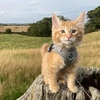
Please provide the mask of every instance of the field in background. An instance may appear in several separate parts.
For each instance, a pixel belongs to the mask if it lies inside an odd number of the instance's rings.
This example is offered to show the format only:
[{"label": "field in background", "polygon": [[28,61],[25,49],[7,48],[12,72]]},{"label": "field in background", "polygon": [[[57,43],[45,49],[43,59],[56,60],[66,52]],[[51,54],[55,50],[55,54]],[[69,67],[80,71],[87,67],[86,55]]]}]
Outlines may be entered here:
[{"label": "field in background", "polygon": [[[40,74],[41,65],[41,61],[40,48],[44,43],[51,43],[51,38],[43,37],[31,37],[20,35],[14,34],[10,35],[5,34],[1,35],[0,36],[0,100],[15,100],[25,92],[38,74]],[[78,46],[79,56],[79,66],[90,67],[100,67],[100,32],[93,32],[95,33],[88,34],[84,36],[83,42],[81,46],[79,48]]]},{"label": "field in background", "polygon": [[27,32],[27,29],[31,26],[0,26],[0,32],[5,32],[6,30],[6,29],[10,28],[12,32]]},{"label": "field in background", "polygon": [[30,85],[34,80],[37,75],[40,74],[41,59],[40,48],[43,44],[47,42],[49,43],[51,42],[51,38],[39,37],[31,37],[18,34],[10,34],[12,35],[6,34],[1,34],[0,37],[0,100],[15,100],[21,95],[28,89]]},{"label": "field in background", "polygon": [[30,49],[26,50],[22,49],[24,50],[1,50],[0,53],[0,100],[15,100],[27,90],[34,80],[37,75],[40,74],[41,59],[40,50],[41,49]]},{"label": "field in background", "polygon": [[79,48],[78,47],[79,53],[79,60],[80,58],[79,63],[80,66],[91,67],[100,67],[100,31],[96,32],[95,32],[85,35],[83,39],[83,42]]},{"label": "field in background", "polygon": [[50,44],[51,38],[45,37],[31,37],[23,35],[17,34],[10,34],[12,35],[6,34],[0,34],[0,50],[7,49],[7,50],[10,49],[27,49],[36,48],[40,48],[45,42],[49,42]]}]

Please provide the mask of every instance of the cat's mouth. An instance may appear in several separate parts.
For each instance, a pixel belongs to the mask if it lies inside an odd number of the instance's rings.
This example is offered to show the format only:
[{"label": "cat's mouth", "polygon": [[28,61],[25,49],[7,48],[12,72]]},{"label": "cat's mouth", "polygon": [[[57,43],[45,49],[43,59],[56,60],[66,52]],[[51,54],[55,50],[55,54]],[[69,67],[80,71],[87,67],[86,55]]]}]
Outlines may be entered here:
[{"label": "cat's mouth", "polygon": [[71,40],[63,40],[62,43],[66,45],[75,46],[76,46],[77,42],[70,39]]},{"label": "cat's mouth", "polygon": [[70,40],[66,39],[62,41],[64,44],[70,44],[70,45],[75,43],[70,39],[68,39]]},{"label": "cat's mouth", "polygon": [[76,39],[74,38],[69,38],[71,39],[65,38],[61,38],[61,41],[64,45],[75,46],[77,45]]}]

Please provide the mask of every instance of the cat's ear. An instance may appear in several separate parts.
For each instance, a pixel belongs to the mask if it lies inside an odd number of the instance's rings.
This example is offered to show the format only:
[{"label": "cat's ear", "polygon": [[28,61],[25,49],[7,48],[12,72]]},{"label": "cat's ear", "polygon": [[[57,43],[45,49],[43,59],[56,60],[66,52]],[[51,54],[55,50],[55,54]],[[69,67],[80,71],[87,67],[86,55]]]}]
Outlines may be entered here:
[{"label": "cat's ear", "polygon": [[85,17],[85,12],[81,13],[79,17],[75,20],[74,21],[77,27],[78,26],[80,28],[84,29],[84,25]]},{"label": "cat's ear", "polygon": [[59,26],[61,25],[61,20],[59,20],[59,19],[53,12],[52,17],[52,27],[56,29],[60,27]]}]

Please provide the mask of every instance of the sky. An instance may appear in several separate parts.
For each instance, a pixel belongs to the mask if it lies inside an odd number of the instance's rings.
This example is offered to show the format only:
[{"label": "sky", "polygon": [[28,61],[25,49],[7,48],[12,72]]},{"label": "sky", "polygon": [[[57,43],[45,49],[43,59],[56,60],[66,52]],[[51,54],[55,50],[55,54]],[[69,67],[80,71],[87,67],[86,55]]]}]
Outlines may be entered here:
[{"label": "sky", "polygon": [[100,0],[0,0],[0,23],[33,23],[43,19],[45,17],[51,17],[53,12],[54,13],[57,15],[61,15],[72,20],[73,20],[78,17],[80,13],[85,12],[83,11],[87,12],[94,9],[99,6],[100,6]]}]

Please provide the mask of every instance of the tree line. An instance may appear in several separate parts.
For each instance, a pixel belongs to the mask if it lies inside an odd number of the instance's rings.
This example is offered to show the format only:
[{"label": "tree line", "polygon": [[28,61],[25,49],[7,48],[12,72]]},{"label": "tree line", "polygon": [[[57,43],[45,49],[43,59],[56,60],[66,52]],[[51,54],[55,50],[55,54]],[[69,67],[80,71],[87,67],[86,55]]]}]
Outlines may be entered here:
[{"label": "tree line", "polygon": [[[19,33],[21,34],[30,36],[41,37],[50,37],[51,35],[52,21],[51,22],[52,18],[51,17],[47,18],[48,17],[43,18],[42,20],[35,22],[37,23],[30,24],[32,25],[28,28],[27,33],[25,32]],[[93,10],[88,11],[86,15],[87,15],[87,22],[85,24],[85,34],[100,30],[100,6],[99,6]],[[61,16],[58,16],[60,19],[66,21],[67,20],[71,20],[67,18],[64,18],[66,17],[59,15]],[[5,31],[7,32],[5,33],[10,33],[11,30],[9,29]]]},{"label": "tree line", "polygon": [[42,20],[38,21],[37,22],[32,24],[31,27],[28,28],[28,32],[27,35],[30,36],[36,36],[47,37],[51,36],[51,28],[52,22],[51,21],[51,17],[49,18],[43,18]]},{"label": "tree line", "polygon": [[[50,37],[51,35],[52,21],[51,22],[52,18],[50,17],[48,18],[43,18],[42,20],[38,21],[37,22],[32,24],[31,27],[29,27],[27,35],[30,36],[34,36],[38,37],[36,36],[46,37]],[[57,16],[62,20],[70,20],[66,18],[63,17],[65,16]]]},{"label": "tree line", "polygon": [[100,30],[100,6],[99,6],[93,10],[87,12],[87,18],[88,20],[86,24],[85,25],[85,33],[89,33]]}]

